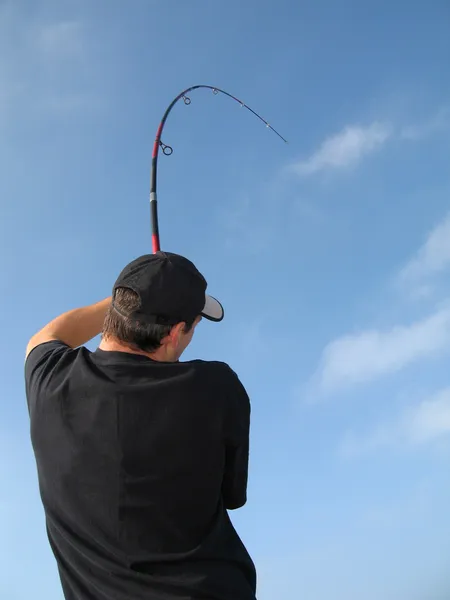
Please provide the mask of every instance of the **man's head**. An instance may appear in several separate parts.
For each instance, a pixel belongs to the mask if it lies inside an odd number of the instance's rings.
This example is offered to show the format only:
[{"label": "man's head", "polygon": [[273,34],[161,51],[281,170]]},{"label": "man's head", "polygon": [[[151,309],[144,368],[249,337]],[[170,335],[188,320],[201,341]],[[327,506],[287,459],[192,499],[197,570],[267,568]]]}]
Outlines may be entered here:
[{"label": "man's head", "polygon": [[151,255],[145,255],[135,260],[125,267],[119,276],[113,288],[112,302],[104,323],[102,349],[118,349],[119,345],[133,352],[150,354],[159,360],[177,361],[191,341],[196,326],[203,317],[213,321],[221,321],[224,315],[223,308],[219,302],[206,294],[207,281],[189,260],[179,255],[171,253],[158,252]]}]

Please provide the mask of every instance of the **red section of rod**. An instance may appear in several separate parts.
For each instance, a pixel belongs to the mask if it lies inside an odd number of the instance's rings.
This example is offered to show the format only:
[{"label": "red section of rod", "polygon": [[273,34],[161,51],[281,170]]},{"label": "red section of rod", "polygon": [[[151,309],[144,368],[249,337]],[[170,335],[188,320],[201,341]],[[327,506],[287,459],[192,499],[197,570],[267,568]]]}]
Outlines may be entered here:
[{"label": "red section of rod", "polygon": [[159,236],[158,236],[154,234],[152,236],[152,247],[153,253],[160,251],[160,249]]},{"label": "red section of rod", "polygon": [[154,143],[153,150],[152,158],[156,158],[157,157],[160,139],[162,132],[163,126],[163,122],[161,122],[157,131],[156,138]]}]

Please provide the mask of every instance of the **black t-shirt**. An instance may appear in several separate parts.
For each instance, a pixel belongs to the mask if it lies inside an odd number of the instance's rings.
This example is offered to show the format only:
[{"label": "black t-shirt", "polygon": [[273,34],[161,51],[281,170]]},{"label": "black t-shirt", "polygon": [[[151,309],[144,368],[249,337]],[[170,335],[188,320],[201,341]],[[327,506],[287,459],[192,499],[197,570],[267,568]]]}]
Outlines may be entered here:
[{"label": "black t-shirt", "polygon": [[249,444],[250,401],[235,373],[224,363],[199,361],[163,363],[129,353],[72,349],[59,341],[40,344],[29,355],[25,368],[27,398],[31,424],[31,434],[50,544],[56,559],[66,600],[255,600],[256,576],[254,565],[229,518],[227,509],[236,509],[246,503]]}]

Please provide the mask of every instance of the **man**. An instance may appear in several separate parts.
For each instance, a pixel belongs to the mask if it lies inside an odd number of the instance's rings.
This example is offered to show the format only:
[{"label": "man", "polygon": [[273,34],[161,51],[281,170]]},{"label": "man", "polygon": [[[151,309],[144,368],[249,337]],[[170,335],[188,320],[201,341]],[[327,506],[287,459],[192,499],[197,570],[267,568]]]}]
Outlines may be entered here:
[{"label": "man", "polygon": [[[206,295],[206,280],[189,260],[176,254],[159,252],[136,259],[125,268],[116,281],[111,298],[61,315],[36,334],[28,343],[25,373],[31,432],[50,545],[55,556],[66,600],[255,600],[256,577],[254,565],[230,521],[227,510],[245,505],[248,467],[250,402],[236,374],[224,362],[179,361],[202,317],[221,322],[224,310],[218,301]],[[102,332],[100,347],[92,353],[82,345]]]}]

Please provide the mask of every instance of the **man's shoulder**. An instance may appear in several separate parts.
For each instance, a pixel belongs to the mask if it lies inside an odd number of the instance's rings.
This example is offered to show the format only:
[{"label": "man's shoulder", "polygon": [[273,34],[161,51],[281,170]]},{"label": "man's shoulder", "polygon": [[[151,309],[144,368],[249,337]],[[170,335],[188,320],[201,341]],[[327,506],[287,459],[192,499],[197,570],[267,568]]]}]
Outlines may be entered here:
[{"label": "man's shoulder", "polygon": [[35,346],[27,356],[25,360],[25,368],[27,373],[42,365],[49,362],[55,363],[59,361],[62,357],[66,358],[68,356],[73,357],[77,355],[80,349],[72,349],[63,342],[58,340],[49,340]]},{"label": "man's shoulder", "polygon": [[33,348],[26,358],[24,371],[25,379],[26,396],[30,412],[33,412],[33,408],[38,404],[50,397],[54,397],[55,391],[63,389],[63,383],[69,374],[74,375],[74,364],[81,362],[76,359],[85,349],[82,347],[74,349],[62,342],[57,340],[51,340],[42,343]]},{"label": "man's shoulder", "polygon": [[200,371],[204,373],[213,373],[217,375],[221,375],[224,377],[234,377],[237,375],[233,370],[228,363],[222,361],[214,360],[208,360],[196,359],[183,364],[189,364],[196,368]]},{"label": "man's shoulder", "polygon": [[235,370],[226,362],[216,360],[210,361],[198,359],[183,364],[190,364],[195,368],[202,377],[209,379],[213,379],[215,384],[219,384],[225,386],[229,386],[233,389],[243,386]]},{"label": "man's shoulder", "polygon": [[58,340],[51,340],[38,345],[30,352],[26,358],[24,367],[26,384],[29,389],[39,387],[44,383],[48,384],[54,381],[58,381],[69,372],[73,374],[75,365],[78,370],[83,369],[91,352],[84,346],[72,348],[63,342]]}]

